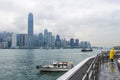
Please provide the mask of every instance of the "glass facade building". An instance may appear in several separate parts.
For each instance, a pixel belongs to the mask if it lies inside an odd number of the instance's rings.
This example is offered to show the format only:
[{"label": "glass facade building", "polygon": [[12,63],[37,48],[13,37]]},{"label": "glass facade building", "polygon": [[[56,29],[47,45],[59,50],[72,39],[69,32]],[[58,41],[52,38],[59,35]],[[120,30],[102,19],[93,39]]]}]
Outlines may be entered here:
[{"label": "glass facade building", "polygon": [[44,47],[44,37],[42,33],[39,33],[39,47]]},{"label": "glass facade building", "polygon": [[61,47],[61,40],[59,36],[60,35],[56,35],[55,47],[58,49],[62,48]]},{"label": "glass facade building", "polygon": [[29,13],[28,18],[28,48],[33,48],[33,14],[31,13]]}]

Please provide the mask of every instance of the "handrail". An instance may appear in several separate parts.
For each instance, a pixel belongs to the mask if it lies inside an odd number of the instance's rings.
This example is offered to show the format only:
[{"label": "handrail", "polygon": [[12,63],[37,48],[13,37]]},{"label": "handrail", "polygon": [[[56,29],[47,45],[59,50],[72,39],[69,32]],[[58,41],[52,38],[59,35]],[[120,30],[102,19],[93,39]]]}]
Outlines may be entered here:
[{"label": "handrail", "polygon": [[[84,60],[77,65],[73,68],[60,77],[56,80],[70,80],[71,77],[74,76],[75,73],[84,65],[85,65],[86,62],[91,59],[95,57],[96,56],[91,56],[93,57],[90,57]],[[88,64],[88,66],[89,66],[89,65]]]},{"label": "handrail", "polygon": [[[104,62],[109,62],[110,61],[109,58],[109,52],[102,52],[104,53],[99,53],[95,58],[92,63],[88,69],[86,73],[83,77],[82,80],[98,80],[99,72],[99,71],[101,64],[106,63]],[[120,53],[116,53],[115,57],[116,56],[115,58],[119,58],[117,57],[120,56]]]},{"label": "handrail", "polygon": [[97,80],[98,76],[97,78],[99,65],[97,64],[98,60],[98,59],[99,58],[95,57],[87,71],[85,75],[83,76],[82,80],[92,80],[90,79],[94,80]]},{"label": "handrail", "polygon": [[[109,52],[104,52],[97,54],[96,58],[95,56],[93,57],[88,58],[83,61],[76,66],[74,68],[70,70],[62,76],[56,80],[79,80],[77,79],[82,80],[98,80],[99,74],[99,70],[101,66],[101,64],[106,63],[104,62],[109,62],[110,61],[109,58]],[[120,57],[120,53],[116,53],[116,57],[117,59],[119,55]],[[91,59],[92,61],[93,62],[90,61]],[[85,70],[80,70],[83,69]]]}]

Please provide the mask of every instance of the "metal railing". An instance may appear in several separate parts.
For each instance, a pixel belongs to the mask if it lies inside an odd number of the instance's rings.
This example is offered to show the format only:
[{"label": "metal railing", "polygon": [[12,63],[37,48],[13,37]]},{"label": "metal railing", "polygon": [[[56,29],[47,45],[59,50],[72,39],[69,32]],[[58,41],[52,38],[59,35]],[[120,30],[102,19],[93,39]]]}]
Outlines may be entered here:
[{"label": "metal railing", "polygon": [[[87,71],[83,77],[82,80],[98,80],[99,76],[99,72],[100,70],[101,64],[103,64],[110,61],[109,58],[109,52],[107,51],[108,52],[104,52],[100,53],[95,57]],[[120,53],[116,53],[115,58],[118,59],[116,58],[120,57]]]},{"label": "metal railing", "polygon": [[[84,62],[81,66],[78,65],[80,64],[76,65],[80,67],[79,68],[75,71],[74,72],[74,67],[71,71],[67,72],[68,75],[66,76],[64,74],[64,76],[58,79],[59,80],[98,80],[99,76],[99,72],[101,64],[111,61],[109,59],[109,52],[103,52],[101,53],[100,53],[95,57],[90,58]],[[116,58],[120,57],[120,53],[116,53],[115,59]],[[73,75],[70,75],[68,74],[72,74]],[[73,71],[73,73],[70,72]],[[66,78],[64,77],[68,77]]]}]

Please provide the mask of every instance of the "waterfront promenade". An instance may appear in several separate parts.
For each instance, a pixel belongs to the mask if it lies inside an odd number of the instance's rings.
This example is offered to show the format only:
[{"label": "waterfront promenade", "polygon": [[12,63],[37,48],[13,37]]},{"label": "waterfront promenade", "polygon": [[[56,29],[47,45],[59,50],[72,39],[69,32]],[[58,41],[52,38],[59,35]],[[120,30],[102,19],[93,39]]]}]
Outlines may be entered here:
[{"label": "waterfront promenade", "polygon": [[103,52],[99,54],[96,56],[88,58],[85,60],[81,62],[76,66],[72,69],[57,79],[58,80],[120,80],[120,72],[117,64],[117,60],[120,56],[120,53],[116,53],[116,56],[114,60],[114,63],[111,63],[109,59],[109,55],[108,53],[110,52],[106,51],[108,52]]},{"label": "waterfront promenade", "polygon": [[114,63],[109,62],[102,64],[101,64],[99,76],[99,80],[120,80],[120,72],[117,65],[116,61],[116,59]]}]

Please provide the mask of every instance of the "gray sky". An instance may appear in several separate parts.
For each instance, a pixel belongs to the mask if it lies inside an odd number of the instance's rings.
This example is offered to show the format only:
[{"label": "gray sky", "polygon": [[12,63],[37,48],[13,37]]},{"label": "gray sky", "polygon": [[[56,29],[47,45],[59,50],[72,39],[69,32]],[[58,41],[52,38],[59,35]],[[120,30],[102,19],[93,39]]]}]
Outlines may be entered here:
[{"label": "gray sky", "polygon": [[116,45],[120,45],[120,0],[0,0],[0,31],[6,31],[20,33],[27,33],[27,23],[28,13],[31,12],[33,13],[34,17],[34,33],[36,33],[43,32],[45,28],[46,28],[55,35],[59,33],[62,38],[70,39],[71,37],[80,39],[80,41],[87,40],[87,41],[91,41],[92,45],[99,46],[111,47]]}]

